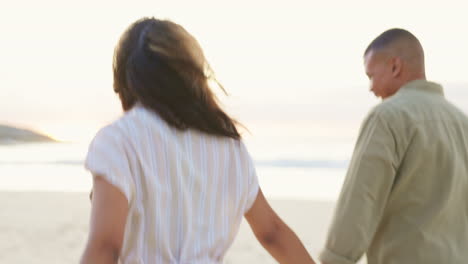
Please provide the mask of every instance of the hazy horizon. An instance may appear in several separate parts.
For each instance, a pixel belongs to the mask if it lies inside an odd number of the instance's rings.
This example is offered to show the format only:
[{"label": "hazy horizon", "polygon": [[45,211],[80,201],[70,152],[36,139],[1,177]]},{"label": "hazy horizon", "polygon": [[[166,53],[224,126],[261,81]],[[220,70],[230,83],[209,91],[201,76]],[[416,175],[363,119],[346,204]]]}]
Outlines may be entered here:
[{"label": "hazy horizon", "polygon": [[[292,130],[293,135],[296,127],[306,134],[315,129],[314,136],[325,136],[337,138],[343,129],[348,129],[355,133],[368,111],[381,101],[363,87],[359,88],[355,87],[351,89],[344,88],[339,95],[327,94],[321,96],[322,102],[307,104],[304,100],[293,103],[284,102],[270,103],[260,102],[256,105],[252,102],[246,102],[234,95],[220,99],[231,104],[225,107],[228,113],[238,119],[250,132],[245,134],[250,137],[269,133],[267,129],[274,130],[276,126]],[[46,125],[42,129],[40,123],[32,122],[17,122],[0,113],[0,124],[32,130],[46,135],[58,140],[71,141],[88,141],[98,129],[113,121],[123,114],[116,96],[114,107],[107,109],[99,109],[92,111],[81,111],[82,117],[56,122],[56,130],[60,132],[60,127],[68,127],[75,130],[81,125],[80,131],[76,132],[77,138],[61,138],[60,134],[54,136],[53,125],[48,126],[52,128],[49,132]],[[466,113],[468,113],[468,104],[464,103],[468,101],[468,84],[460,84],[444,85],[446,98],[462,109]],[[16,118],[25,120],[29,119],[27,113],[17,113]],[[65,133],[72,135],[71,131],[61,130]],[[93,116],[94,120],[86,119]],[[46,123],[51,122],[46,119]],[[112,95],[113,91],[108,92]]]}]

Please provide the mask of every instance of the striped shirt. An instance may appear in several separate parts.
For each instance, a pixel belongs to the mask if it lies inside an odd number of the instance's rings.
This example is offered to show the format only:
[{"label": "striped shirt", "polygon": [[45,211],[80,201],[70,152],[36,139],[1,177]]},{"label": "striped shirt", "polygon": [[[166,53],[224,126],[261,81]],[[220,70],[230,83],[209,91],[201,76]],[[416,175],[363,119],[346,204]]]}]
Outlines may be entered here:
[{"label": "striped shirt", "polygon": [[234,239],[242,219],[255,200],[259,189],[258,182],[252,160],[242,141],[229,138],[210,135],[194,130],[181,131],[170,126],[156,114],[138,104],[116,121],[100,130],[90,145],[85,166],[94,175],[100,175],[122,192],[128,200],[129,208],[120,263],[142,264],[159,263],[222,263],[224,255]]}]

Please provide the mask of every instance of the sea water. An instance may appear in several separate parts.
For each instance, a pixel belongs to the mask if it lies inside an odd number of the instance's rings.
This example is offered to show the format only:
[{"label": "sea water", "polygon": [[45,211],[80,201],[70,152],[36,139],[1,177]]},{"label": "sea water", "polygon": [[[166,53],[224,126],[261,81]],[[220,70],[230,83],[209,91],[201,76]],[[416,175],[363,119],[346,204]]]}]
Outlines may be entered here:
[{"label": "sea water", "polygon": [[[282,199],[297,199],[334,200],[338,196],[346,171],[349,156],[352,149],[352,142],[348,141],[322,142],[307,143],[299,140],[291,141],[287,140],[282,143],[274,142],[269,147],[261,141],[250,140],[246,144],[256,164],[257,173],[261,187],[267,197]],[[0,191],[48,191],[71,192],[90,192],[93,179],[83,166],[89,142],[81,142],[79,143],[51,143],[13,144],[0,146]]]}]

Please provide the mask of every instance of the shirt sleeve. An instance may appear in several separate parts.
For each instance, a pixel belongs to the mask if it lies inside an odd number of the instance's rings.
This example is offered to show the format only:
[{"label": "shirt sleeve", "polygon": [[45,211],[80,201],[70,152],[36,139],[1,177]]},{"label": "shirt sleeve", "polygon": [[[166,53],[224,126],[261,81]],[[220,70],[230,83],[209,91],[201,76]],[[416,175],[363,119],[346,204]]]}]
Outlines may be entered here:
[{"label": "shirt sleeve", "polygon": [[128,202],[132,201],[134,186],[131,170],[130,168],[128,154],[123,136],[111,125],[100,130],[90,144],[85,163],[85,168],[93,174],[93,177],[103,177],[108,182],[120,190],[125,196]]},{"label": "shirt sleeve", "polygon": [[243,142],[241,142],[241,152],[244,156],[244,161],[247,167],[247,180],[248,184],[247,191],[247,197],[245,211],[246,213],[252,207],[257,197],[260,188],[259,186],[258,179],[255,167],[253,160]]},{"label": "shirt sleeve", "polygon": [[335,215],[330,228],[325,248],[320,257],[321,261],[328,264],[349,264],[356,263],[367,250],[374,236],[382,215],[395,178],[397,163],[395,140],[395,134],[391,129],[388,122],[379,112],[375,111],[369,114],[362,126],[340,196],[336,208]]}]

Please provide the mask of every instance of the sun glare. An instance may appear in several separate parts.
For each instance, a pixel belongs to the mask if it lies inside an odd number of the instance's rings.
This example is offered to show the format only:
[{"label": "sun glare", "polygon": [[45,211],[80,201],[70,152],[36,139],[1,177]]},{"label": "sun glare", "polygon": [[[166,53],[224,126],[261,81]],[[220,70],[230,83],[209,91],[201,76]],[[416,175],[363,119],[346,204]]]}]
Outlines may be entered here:
[{"label": "sun glare", "polygon": [[58,124],[56,125],[53,124],[49,125],[45,125],[38,128],[37,129],[38,132],[60,142],[78,142],[80,143],[85,142],[89,142],[95,134],[99,128],[99,124],[84,124],[80,125],[74,124],[73,125],[67,124]]}]

